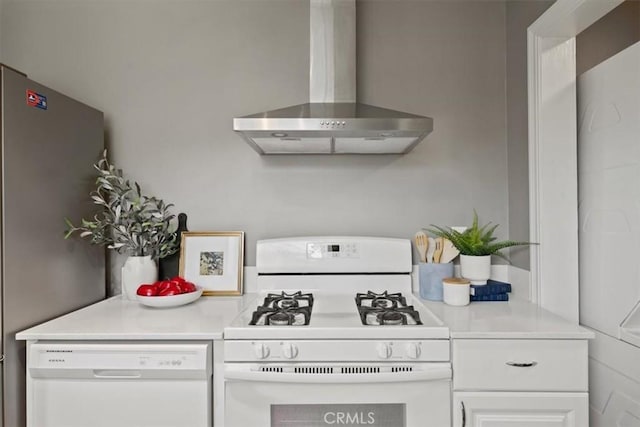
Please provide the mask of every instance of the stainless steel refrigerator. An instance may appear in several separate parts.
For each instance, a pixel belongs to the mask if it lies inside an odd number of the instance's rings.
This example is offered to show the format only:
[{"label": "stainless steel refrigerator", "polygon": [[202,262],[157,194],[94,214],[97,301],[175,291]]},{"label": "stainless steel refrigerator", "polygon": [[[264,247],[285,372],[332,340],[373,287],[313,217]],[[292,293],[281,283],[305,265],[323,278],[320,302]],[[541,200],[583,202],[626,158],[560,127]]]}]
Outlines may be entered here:
[{"label": "stainless steel refrigerator", "polygon": [[89,198],[96,174],[92,166],[99,158],[104,146],[103,116],[101,112],[30,80],[24,75],[6,66],[0,65],[0,119],[1,140],[0,163],[0,239],[1,321],[2,392],[3,427],[19,427],[26,424],[25,415],[25,343],[14,340],[16,332],[90,304],[105,298],[105,250],[76,239],[64,240],[64,218],[92,217],[95,209]]}]

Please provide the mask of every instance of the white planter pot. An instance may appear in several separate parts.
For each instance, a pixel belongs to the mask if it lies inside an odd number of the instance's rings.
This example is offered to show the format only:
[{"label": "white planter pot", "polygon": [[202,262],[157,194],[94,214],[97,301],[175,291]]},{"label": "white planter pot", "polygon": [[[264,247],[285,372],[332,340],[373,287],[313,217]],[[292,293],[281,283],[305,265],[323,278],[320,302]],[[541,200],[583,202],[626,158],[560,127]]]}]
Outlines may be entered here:
[{"label": "white planter pot", "polygon": [[158,276],[158,271],[156,263],[152,260],[151,256],[129,256],[125,262],[122,268],[121,282],[122,292],[127,299],[134,300],[136,299],[136,293],[137,289],[141,284],[148,283],[150,284],[156,281]]},{"label": "white planter pot", "polygon": [[491,255],[481,256],[460,255],[460,260],[461,276],[469,280],[472,285],[485,285],[488,278],[490,278],[491,262]]}]

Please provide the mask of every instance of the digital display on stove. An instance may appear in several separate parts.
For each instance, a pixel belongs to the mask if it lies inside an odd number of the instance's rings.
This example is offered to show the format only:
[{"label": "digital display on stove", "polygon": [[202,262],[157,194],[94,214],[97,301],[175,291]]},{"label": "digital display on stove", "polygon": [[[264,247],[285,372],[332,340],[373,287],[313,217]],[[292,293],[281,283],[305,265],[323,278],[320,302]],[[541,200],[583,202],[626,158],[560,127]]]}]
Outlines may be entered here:
[{"label": "digital display on stove", "polygon": [[353,242],[328,243],[326,242],[308,242],[306,245],[307,258],[312,259],[321,259],[326,258],[330,259],[341,258],[347,259],[354,258],[360,258],[359,248],[357,243]]}]

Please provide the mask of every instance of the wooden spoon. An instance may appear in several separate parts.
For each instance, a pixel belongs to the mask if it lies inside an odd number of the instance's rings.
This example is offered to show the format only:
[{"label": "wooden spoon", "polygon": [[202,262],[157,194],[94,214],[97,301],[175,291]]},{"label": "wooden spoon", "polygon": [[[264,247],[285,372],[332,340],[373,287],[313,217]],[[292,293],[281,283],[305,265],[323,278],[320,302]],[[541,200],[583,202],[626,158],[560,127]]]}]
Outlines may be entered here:
[{"label": "wooden spoon", "polygon": [[453,244],[450,240],[445,238],[443,245],[443,249],[441,259],[441,263],[448,263],[452,261],[459,255],[459,251]]},{"label": "wooden spoon", "polygon": [[436,242],[434,238],[432,237],[428,237],[429,246],[426,255],[426,263],[430,263],[434,262],[433,257],[436,247]]},{"label": "wooden spoon", "polygon": [[428,237],[424,232],[420,231],[415,234],[414,238],[414,242],[419,254],[420,258],[420,262],[427,262],[426,257],[427,252],[429,244]]},{"label": "wooden spoon", "polygon": [[435,251],[433,255],[433,262],[436,263],[440,263],[444,245],[444,238],[442,237],[437,237],[435,241],[436,243],[436,247]]}]

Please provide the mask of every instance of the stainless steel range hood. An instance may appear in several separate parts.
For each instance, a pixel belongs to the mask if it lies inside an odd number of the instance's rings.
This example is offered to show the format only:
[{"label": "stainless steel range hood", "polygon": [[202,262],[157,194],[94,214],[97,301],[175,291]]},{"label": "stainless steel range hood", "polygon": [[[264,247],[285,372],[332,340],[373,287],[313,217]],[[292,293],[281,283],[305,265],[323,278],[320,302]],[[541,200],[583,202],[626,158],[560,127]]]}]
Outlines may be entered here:
[{"label": "stainless steel range hood", "polygon": [[433,122],[431,118],[354,102],[356,98],[355,11],[355,0],[310,0],[310,102],[285,108],[255,114],[234,119],[234,128],[259,154],[403,154],[408,152],[433,130]]}]

